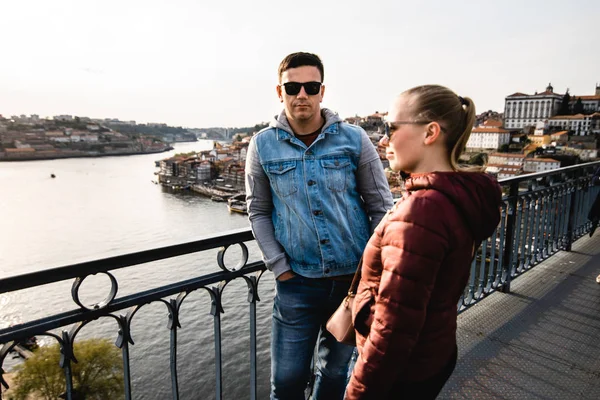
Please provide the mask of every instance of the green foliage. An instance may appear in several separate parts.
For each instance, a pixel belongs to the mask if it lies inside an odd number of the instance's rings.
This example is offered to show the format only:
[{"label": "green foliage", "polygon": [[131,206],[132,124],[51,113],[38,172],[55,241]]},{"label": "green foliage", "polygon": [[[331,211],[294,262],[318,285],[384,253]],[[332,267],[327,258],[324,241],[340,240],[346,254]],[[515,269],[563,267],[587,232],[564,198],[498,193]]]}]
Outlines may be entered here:
[{"label": "green foliage", "polygon": [[487,153],[478,153],[469,158],[468,162],[467,160],[467,164],[471,165],[475,165],[482,166],[486,164],[488,159],[488,157]]},{"label": "green foliage", "polygon": [[130,136],[137,134],[156,136],[160,137],[166,134],[179,134],[187,136],[193,136],[195,139],[195,136],[185,129],[181,127],[163,126],[132,125],[110,125],[113,129],[123,134]]},{"label": "green foliage", "polygon": [[182,153],[177,153],[172,157],[184,157],[186,158],[195,156],[198,154],[194,151],[190,151],[192,152]]},{"label": "green foliage", "polygon": [[252,127],[240,127],[230,128],[229,131],[232,134],[240,133],[243,134],[248,134],[253,132],[257,132],[269,126],[269,123],[265,122],[258,124],[256,124]]},{"label": "green foliage", "polygon": [[[115,399],[122,399],[124,384],[122,360],[120,350],[107,339],[91,339],[77,342],[74,346],[74,354],[79,363],[72,363],[73,383],[74,388],[79,398],[88,400]],[[14,399],[23,400],[29,395],[35,393],[45,399],[50,400],[59,399],[66,389],[64,372],[60,365],[60,349],[58,344],[50,346],[43,346],[36,350],[33,356],[17,367],[15,383]]]},{"label": "green foliage", "polygon": [[499,153],[500,152],[504,152],[502,153],[508,152],[509,148],[509,144],[504,144],[502,145],[498,148]]},{"label": "green foliage", "polygon": [[567,89],[567,91],[563,97],[561,104],[557,113],[557,115],[570,115],[569,104],[571,97],[568,91]]},{"label": "green foliage", "polygon": [[584,112],[584,107],[581,99],[579,96],[576,101],[573,107],[573,114],[579,114]]}]

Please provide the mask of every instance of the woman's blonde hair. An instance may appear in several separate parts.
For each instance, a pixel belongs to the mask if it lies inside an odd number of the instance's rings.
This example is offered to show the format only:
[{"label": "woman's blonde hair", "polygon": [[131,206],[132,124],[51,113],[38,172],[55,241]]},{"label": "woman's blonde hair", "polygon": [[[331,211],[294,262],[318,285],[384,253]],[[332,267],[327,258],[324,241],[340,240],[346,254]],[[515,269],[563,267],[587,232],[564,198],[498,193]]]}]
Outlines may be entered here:
[{"label": "woman's blonde hair", "polygon": [[405,91],[403,95],[409,96],[412,109],[415,118],[438,122],[443,129],[442,131],[446,136],[446,144],[448,148],[451,167],[456,171],[475,170],[481,170],[481,167],[463,167],[459,165],[459,158],[465,148],[475,122],[476,114],[474,102],[468,97],[461,97],[449,89],[439,85],[421,85]]}]

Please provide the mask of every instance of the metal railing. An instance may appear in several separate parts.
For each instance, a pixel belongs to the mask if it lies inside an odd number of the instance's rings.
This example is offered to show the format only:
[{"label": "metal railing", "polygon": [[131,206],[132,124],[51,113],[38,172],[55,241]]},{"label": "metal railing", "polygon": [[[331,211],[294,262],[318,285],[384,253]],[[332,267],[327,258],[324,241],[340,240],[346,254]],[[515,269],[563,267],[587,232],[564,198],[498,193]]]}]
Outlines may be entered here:
[{"label": "metal railing", "polygon": [[511,280],[523,273],[560,250],[570,251],[572,242],[590,231],[591,224],[587,219],[588,212],[599,191],[600,187],[591,185],[591,179],[595,170],[600,166],[600,162],[591,162],[539,173],[523,175],[499,181],[504,191],[501,222],[491,237],[483,241],[472,263],[469,283],[459,303],[459,313],[496,290],[509,293]]},{"label": "metal railing", "polygon": [[[64,370],[67,399],[75,399],[71,364],[76,361],[73,347],[80,331],[85,325],[100,318],[112,318],[117,322],[118,330],[116,345],[122,352],[124,380],[124,398],[132,399],[132,391],[129,348],[132,344],[131,323],[140,307],[153,302],[161,302],[167,307],[170,336],[170,370],[172,399],[179,399],[177,360],[178,329],[181,305],[189,294],[200,289],[207,291],[210,295],[215,357],[216,398],[221,399],[223,394],[221,318],[223,290],[228,283],[240,277],[247,284],[250,323],[250,398],[257,399],[257,329],[256,306],[259,300],[258,285],[266,266],[260,261],[248,262],[248,249],[245,243],[254,239],[249,228],[196,241],[77,264],[6,278],[0,280],[0,294],[72,279],[71,296],[78,308],[0,330],[0,396],[9,387],[4,379],[4,360],[17,344],[33,336],[49,336],[59,344],[61,351],[60,367]],[[587,212],[600,188],[589,185],[593,171],[600,166],[600,162],[583,164],[542,173],[526,175],[499,181],[505,192],[501,223],[492,236],[483,242],[473,261],[469,283],[459,303],[459,313],[496,290],[509,292],[511,280],[560,250],[569,250],[573,241],[588,232],[591,224],[587,221]],[[217,261],[221,271],[117,298],[118,283],[112,271],[147,263],[218,248]],[[80,300],[79,292],[85,278],[96,274],[104,274],[109,278],[111,286],[108,298],[91,306],[84,305]],[[241,258],[235,268],[225,266],[225,253],[233,244],[241,248]],[[60,334],[50,332],[57,329],[62,329]]]}]

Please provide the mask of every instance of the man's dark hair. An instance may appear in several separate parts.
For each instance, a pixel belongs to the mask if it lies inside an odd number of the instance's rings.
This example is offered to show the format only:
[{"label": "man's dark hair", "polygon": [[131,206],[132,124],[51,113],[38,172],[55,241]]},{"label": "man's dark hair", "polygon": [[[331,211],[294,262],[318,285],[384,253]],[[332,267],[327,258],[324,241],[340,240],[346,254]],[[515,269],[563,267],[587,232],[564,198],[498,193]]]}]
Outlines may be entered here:
[{"label": "man's dark hair", "polygon": [[312,66],[317,67],[320,73],[321,77],[321,82],[325,81],[324,80],[324,69],[323,64],[320,58],[315,54],[303,52],[299,52],[290,54],[283,59],[279,66],[278,73],[279,82],[281,83],[281,79],[283,72],[287,71],[288,69],[301,67],[302,66]]}]

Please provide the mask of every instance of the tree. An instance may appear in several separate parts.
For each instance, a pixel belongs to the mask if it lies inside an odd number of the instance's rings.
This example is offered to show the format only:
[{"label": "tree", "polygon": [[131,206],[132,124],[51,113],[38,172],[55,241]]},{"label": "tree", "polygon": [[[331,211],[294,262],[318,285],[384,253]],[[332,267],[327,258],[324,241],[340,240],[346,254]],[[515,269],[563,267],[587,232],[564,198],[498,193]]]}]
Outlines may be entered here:
[{"label": "tree", "polygon": [[498,149],[498,151],[503,153],[508,152],[509,148],[509,144],[502,144]]},{"label": "tree", "polygon": [[583,106],[581,98],[579,96],[576,101],[573,108],[573,114],[580,114],[584,112],[584,106]]},{"label": "tree", "polygon": [[471,157],[467,163],[467,164],[471,165],[475,165],[482,166],[486,164],[488,159],[488,154],[486,153],[477,153]]},{"label": "tree", "polygon": [[561,104],[558,111],[557,115],[569,115],[570,113],[569,109],[569,105],[571,97],[567,89],[566,93],[563,97]]},{"label": "tree", "polygon": [[[91,339],[77,342],[74,346],[74,353],[78,363],[71,363],[74,389],[79,399],[123,399],[124,380],[123,375],[123,368],[120,350],[107,339]],[[60,367],[60,349],[58,344],[50,346],[43,346],[34,352],[34,356],[28,359],[21,365],[17,367],[14,395],[15,399],[22,400],[35,393],[48,400],[60,399],[62,394],[66,391],[64,370]]]}]

